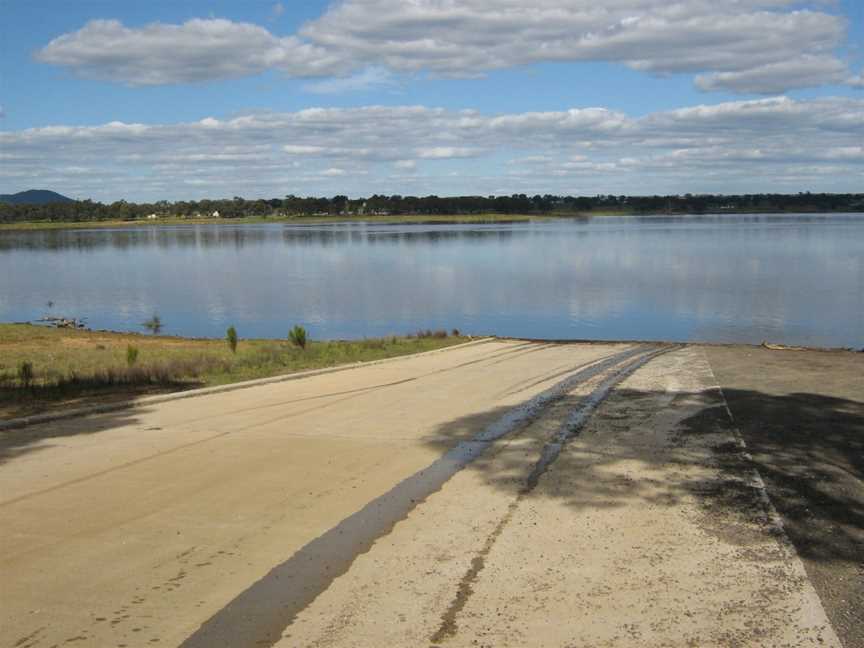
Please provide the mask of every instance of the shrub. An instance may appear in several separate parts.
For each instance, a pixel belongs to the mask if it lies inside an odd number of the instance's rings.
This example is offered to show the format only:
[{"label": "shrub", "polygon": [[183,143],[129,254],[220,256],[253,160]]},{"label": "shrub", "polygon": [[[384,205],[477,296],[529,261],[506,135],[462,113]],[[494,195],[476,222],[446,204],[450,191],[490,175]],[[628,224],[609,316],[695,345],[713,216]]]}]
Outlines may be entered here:
[{"label": "shrub", "polygon": [[305,328],[296,324],[289,332],[289,341],[301,349],[306,349],[307,335]]},{"label": "shrub", "polygon": [[442,339],[447,337],[447,331],[442,329],[436,330],[434,331],[430,329],[422,330],[421,328],[416,334],[416,338],[435,338]]},{"label": "shrub", "polygon": [[139,352],[138,348],[128,344],[126,352],[126,359],[128,367],[133,367],[136,363],[138,358]]},{"label": "shrub", "polygon": [[145,321],[142,325],[146,328],[151,331],[152,334],[157,335],[161,330],[163,326],[161,319],[155,312],[150,320]]},{"label": "shrub", "polygon": [[21,384],[24,388],[28,388],[32,385],[34,378],[34,374],[33,363],[26,361],[22,361],[18,366],[18,377]]},{"label": "shrub", "polygon": [[453,328],[451,332],[451,335],[454,337],[458,337],[460,336],[460,332],[457,328]]},{"label": "shrub", "polygon": [[228,346],[232,353],[236,353],[238,338],[236,330],[233,325],[228,327],[226,334],[226,338]]}]

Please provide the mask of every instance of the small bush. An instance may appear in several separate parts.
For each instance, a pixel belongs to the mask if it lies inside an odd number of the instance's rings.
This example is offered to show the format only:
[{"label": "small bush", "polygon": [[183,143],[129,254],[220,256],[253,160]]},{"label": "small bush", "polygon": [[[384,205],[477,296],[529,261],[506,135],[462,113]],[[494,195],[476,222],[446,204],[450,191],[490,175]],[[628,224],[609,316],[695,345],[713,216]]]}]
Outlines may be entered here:
[{"label": "small bush", "polygon": [[416,338],[435,338],[442,339],[448,337],[447,331],[442,329],[436,330],[434,331],[430,329],[422,330],[421,328],[416,334]]},{"label": "small bush", "polygon": [[154,314],[151,319],[144,322],[142,326],[151,331],[152,335],[157,335],[161,330],[163,326],[161,319],[157,314]]},{"label": "small bush", "polygon": [[233,325],[228,327],[226,334],[226,338],[228,346],[232,353],[236,353],[238,338],[236,330]]},{"label": "small bush", "polygon": [[306,349],[307,335],[305,328],[296,324],[289,332],[289,339],[292,344],[302,349]]},{"label": "small bush", "polygon": [[454,337],[458,337],[460,336],[460,332],[457,328],[453,328],[451,332],[451,335]]},{"label": "small bush", "polygon": [[18,366],[18,378],[23,388],[28,388],[32,385],[34,378],[34,371],[32,362],[23,361]]},{"label": "small bush", "polygon": [[128,367],[133,367],[136,363],[138,358],[139,352],[138,348],[132,345],[128,345],[126,352],[126,359]]}]

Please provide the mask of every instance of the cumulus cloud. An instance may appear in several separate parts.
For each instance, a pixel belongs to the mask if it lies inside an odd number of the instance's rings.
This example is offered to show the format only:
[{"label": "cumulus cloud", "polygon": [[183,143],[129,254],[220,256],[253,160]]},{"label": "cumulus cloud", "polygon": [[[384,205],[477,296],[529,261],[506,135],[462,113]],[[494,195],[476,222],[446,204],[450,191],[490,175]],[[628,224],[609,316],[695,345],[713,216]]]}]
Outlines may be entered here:
[{"label": "cumulus cloud", "polygon": [[293,37],[277,38],[264,28],[256,25],[222,19],[192,19],[180,25],[153,23],[137,29],[128,28],[116,20],[92,20],[78,31],[60,36],[35,54],[38,61],[69,67],[84,77],[127,83],[134,86],[157,85],[236,78],[253,75],[274,67],[282,67],[301,76],[314,76],[328,73],[334,64],[324,51]]},{"label": "cumulus cloud", "polygon": [[845,38],[844,19],[817,9],[821,3],[813,0],[809,9],[801,9],[798,0],[611,0],[601,3],[591,0],[542,0],[530,3],[514,0],[342,0],[292,35],[279,37],[256,25],[219,19],[189,21],[181,25],[153,24],[133,29],[111,20],[91,21],[78,31],[57,37],[36,54],[41,61],[69,67],[86,76],[139,85],[188,82],[237,77],[275,68],[296,77],[333,76],[342,83],[309,86],[314,91],[339,91],[382,81],[382,70],[398,73],[426,73],[448,77],[472,77],[494,70],[542,62],[609,61],[656,74],[700,73],[700,88],[765,93],[842,81],[845,66],[832,54]]},{"label": "cumulus cloud", "polygon": [[820,55],[805,55],[794,59],[771,63],[743,70],[715,73],[697,76],[695,85],[704,90],[728,90],[745,93],[780,93],[790,88],[814,86],[826,84],[842,84],[846,79],[848,72],[845,64],[832,56]]},{"label": "cumulus cloud", "polygon": [[0,133],[0,182],[30,178],[59,191],[102,199],[171,199],[233,195],[272,197],[285,194],[456,193],[483,194],[503,192],[621,193],[834,190],[859,190],[864,176],[864,99],[834,98],[801,101],[780,97],[699,105],[636,117],[603,108],[577,108],[561,111],[490,114],[418,106],[339,108],[313,108],[289,113],[264,113],[175,124],[133,124],[113,122],[99,126],[58,125]]}]

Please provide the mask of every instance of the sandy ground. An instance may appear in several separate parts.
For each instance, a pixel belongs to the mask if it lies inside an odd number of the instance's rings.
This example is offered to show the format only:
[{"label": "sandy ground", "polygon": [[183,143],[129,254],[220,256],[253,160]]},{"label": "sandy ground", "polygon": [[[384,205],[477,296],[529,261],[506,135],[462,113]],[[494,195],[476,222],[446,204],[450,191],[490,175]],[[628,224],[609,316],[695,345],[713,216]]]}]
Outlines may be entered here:
[{"label": "sandy ground", "polygon": [[18,430],[0,436],[0,645],[15,646],[349,646],[480,645],[617,646],[840,645],[800,559],[780,531],[739,441],[737,422],[720,416],[726,404],[703,348],[672,348],[637,368],[653,349],[636,345],[558,345],[497,341],[300,380]]}]

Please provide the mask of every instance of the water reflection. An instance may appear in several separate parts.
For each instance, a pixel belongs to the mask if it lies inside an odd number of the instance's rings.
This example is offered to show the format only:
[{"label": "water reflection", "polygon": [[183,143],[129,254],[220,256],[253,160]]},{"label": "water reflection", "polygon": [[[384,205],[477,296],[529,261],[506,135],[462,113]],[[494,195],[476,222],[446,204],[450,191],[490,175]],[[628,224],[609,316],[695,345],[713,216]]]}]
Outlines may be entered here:
[{"label": "water reflection", "polygon": [[258,246],[281,242],[294,245],[321,246],[352,244],[373,245],[377,243],[432,244],[454,240],[505,239],[517,235],[528,235],[530,231],[492,225],[462,226],[454,230],[442,225],[412,225],[399,228],[383,225],[376,226],[357,223],[309,226],[280,224],[274,225],[221,225],[157,226],[60,230],[12,231],[0,234],[0,251],[29,250],[66,252],[70,250],[88,251],[108,247],[122,250],[139,247],[178,248],[207,248],[231,246],[239,249],[249,246]]},{"label": "water reflection", "polygon": [[87,319],[96,328],[134,329],[155,311],[165,320],[167,333],[221,337],[227,324],[235,324],[244,336],[284,337],[292,323],[306,324],[317,337],[356,337],[413,331],[422,327],[456,327],[470,332],[545,338],[655,339],[762,342],[864,347],[864,253],[861,248],[864,217],[840,216],[724,216],[623,218],[488,225],[401,225],[361,224],[305,225],[220,225],[15,232],[0,233],[0,321],[22,321],[42,316],[47,301],[55,301],[54,312]]}]

